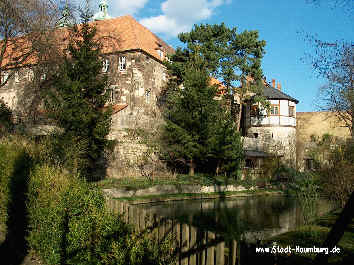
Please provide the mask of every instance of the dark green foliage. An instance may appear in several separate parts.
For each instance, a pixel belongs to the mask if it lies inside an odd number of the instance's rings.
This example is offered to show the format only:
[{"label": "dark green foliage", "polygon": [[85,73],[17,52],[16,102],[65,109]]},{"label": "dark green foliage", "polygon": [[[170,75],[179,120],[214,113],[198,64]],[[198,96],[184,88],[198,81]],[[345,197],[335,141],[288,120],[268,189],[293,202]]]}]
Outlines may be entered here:
[{"label": "dark green foliage", "polygon": [[221,101],[215,100],[217,93],[216,87],[210,85],[210,78],[202,58],[197,55],[179,67],[184,67],[182,76],[183,84],[183,89],[178,86],[178,82],[173,78],[170,82],[164,108],[164,116],[166,123],[162,133],[162,146],[161,150],[167,160],[177,165],[179,163],[189,167],[190,171],[190,175],[194,175],[194,169],[198,169],[203,172],[224,172],[230,175],[237,171],[242,157],[242,147],[240,137],[233,125],[232,118],[228,111],[224,108]]},{"label": "dark green foliage", "polygon": [[[75,26],[70,32],[70,42],[67,49],[68,52],[60,69],[52,81],[52,88],[47,96],[46,106],[48,111],[49,117],[53,119],[58,126],[64,130],[65,137],[57,137],[59,149],[65,150],[66,146],[73,146],[80,145],[83,152],[79,153],[79,157],[82,162],[79,166],[79,170],[82,176],[91,177],[102,160],[104,156],[104,151],[113,144],[105,138],[110,131],[111,113],[111,108],[105,107],[108,97],[106,92],[107,82],[107,76],[101,73],[102,65],[100,57],[100,43],[95,39],[96,29],[88,24],[90,18],[84,13],[82,23],[79,27]],[[65,151],[62,160],[69,160],[70,158],[65,157]]]},{"label": "dark green foliage", "polygon": [[43,261],[49,264],[105,264],[120,265],[170,264],[167,246],[159,245],[144,235],[139,236],[132,231],[129,226],[122,222],[120,217],[109,213],[105,207],[105,199],[100,191],[79,178],[66,175],[59,168],[43,165],[32,171],[29,187],[28,199],[29,223],[30,232],[28,238],[29,246],[36,251]]},{"label": "dark green foliage", "polygon": [[0,137],[5,134],[11,131],[13,127],[12,116],[12,112],[8,106],[1,100],[0,101]]},{"label": "dark green foliage", "polygon": [[[4,264],[20,264],[27,253],[27,246],[25,238],[27,231],[27,213],[25,203],[29,173],[32,167],[32,160],[26,151],[24,147],[17,143],[3,141],[0,145],[0,235],[1,239],[0,241],[5,240],[4,242],[0,242],[0,255]],[[12,255],[7,255],[8,253],[12,253]]]},{"label": "dark green foliage", "polygon": [[[196,55],[201,57],[202,61],[202,66],[207,70],[209,74],[217,78],[221,78],[226,90],[226,97],[232,99],[234,94],[237,93],[239,97],[239,102],[242,106],[246,100],[252,100],[256,102],[261,102],[264,107],[268,107],[268,103],[262,95],[263,84],[262,83],[262,77],[261,60],[264,54],[265,40],[258,40],[258,31],[245,31],[241,33],[237,33],[237,28],[227,28],[223,23],[219,25],[195,25],[191,32],[179,34],[179,39],[186,44],[187,47],[183,49],[177,49],[175,54],[171,56],[173,64],[167,64],[171,71],[173,76],[177,77],[177,83],[182,83],[185,72],[184,64]],[[235,119],[238,131],[239,127],[242,108],[238,108],[238,119]],[[249,92],[253,93],[251,97]],[[230,101],[234,104],[236,102]]]}]

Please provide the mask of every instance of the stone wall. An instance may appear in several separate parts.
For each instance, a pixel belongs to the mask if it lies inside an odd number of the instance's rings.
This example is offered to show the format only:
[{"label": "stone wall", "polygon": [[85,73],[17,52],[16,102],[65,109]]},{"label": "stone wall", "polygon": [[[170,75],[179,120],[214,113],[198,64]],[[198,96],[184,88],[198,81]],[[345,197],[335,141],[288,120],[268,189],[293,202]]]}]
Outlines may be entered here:
[{"label": "stone wall", "polygon": [[[124,108],[112,116],[112,123],[109,138],[117,140],[117,144],[114,153],[114,157],[108,169],[108,175],[111,177],[118,177],[130,175],[139,176],[144,172],[151,172],[156,165],[148,165],[149,163],[159,164],[155,157],[149,153],[149,148],[145,144],[141,143],[141,139],[138,135],[134,135],[137,130],[142,130],[146,133],[154,133],[162,122],[161,114],[157,104],[158,97],[166,81],[167,72],[162,63],[142,52],[126,52],[118,55],[110,55],[109,57],[111,67],[109,71],[109,80],[110,84],[114,89],[114,95],[115,103],[123,106]],[[119,56],[126,56],[127,67],[126,71],[118,71],[118,60]]]},{"label": "stone wall", "polygon": [[305,170],[305,160],[310,158],[309,155],[309,151],[315,148],[316,144],[310,139],[313,137],[320,139],[325,134],[329,134],[333,136],[343,140],[350,137],[350,133],[349,129],[345,126],[344,122],[340,121],[333,112],[297,112],[297,132],[296,136],[297,152],[297,165],[300,170]]}]

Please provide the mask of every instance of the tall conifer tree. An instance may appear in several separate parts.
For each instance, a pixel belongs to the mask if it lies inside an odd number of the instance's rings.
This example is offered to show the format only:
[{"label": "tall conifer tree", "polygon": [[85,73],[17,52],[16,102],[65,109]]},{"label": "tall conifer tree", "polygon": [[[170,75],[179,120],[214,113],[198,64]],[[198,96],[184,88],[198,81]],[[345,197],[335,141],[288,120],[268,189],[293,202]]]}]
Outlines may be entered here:
[{"label": "tall conifer tree", "polygon": [[65,146],[71,145],[78,145],[83,151],[79,155],[82,162],[79,166],[79,170],[83,176],[91,178],[98,165],[98,162],[102,157],[106,148],[111,144],[106,138],[110,130],[111,116],[111,108],[106,106],[108,96],[106,91],[107,83],[107,76],[102,74],[101,45],[95,38],[96,33],[96,29],[89,24],[90,15],[88,9],[82,13],[82,23],[79,25],[75,25],[72,29],[68,29],[70,33],[70,40],[65,57],[64,63],[54,78],[52,89],[47,98],[46,105],[49,115],[64,132],[60,139],[66,142]]},{"label": "tall conifer tree", "polygon": [[[162,135],[162,151],[166,156],[169,161],[183,161],[189,168],[189,174],[194,175],[195,169],[206,172],[214,171],[218,174],[224,169],[224,173],[236,172],[240,165],[242,154],[242,148],[240,136],[233,125],[232,117],[222,105],[220,101],[216,100],[217,92],[216,86],[210,85],[210,78],[209,73],[206,68],[205,60],[196,54],[190,58],[184,64],[178,66],[183,68],[181,78],[184,86],[180,86],[177,79],[171,79],[168,87],[167,98],[164,115],[166,123]],[[176,66],[172,61],[171,69]]]}]

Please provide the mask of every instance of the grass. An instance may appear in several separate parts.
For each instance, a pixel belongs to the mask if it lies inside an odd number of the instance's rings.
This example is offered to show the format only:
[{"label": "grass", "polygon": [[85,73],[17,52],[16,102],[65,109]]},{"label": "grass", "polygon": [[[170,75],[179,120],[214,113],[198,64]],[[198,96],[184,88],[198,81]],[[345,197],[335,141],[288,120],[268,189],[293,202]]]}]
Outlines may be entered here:
[{"label": "grass", "polygon": [[209,199],[224,197],[235,197],[239,196],[260,195],[270,195],[270,192],[275,192],[277,191],[268,191],[264,190],[260,191],[254,190],[246,190],[244,191],[225,192],[205,193],[181,193],[175,194],[155,195],[137,196],[131,197],[127,197],[113,198],[116,200],[130,201],[134,202],[139,201],[139,202],[164,201],[181,200],[188,199],[206,199],[211,198]]},{"label": "grass", "polygon": [[224,176],[217,176],[202,174],[197,174],[194,176],[179,174],[174,178],[170,177],[159,177],[148,179],[137,178],[131,177],[115,179],[111,178],[105,179],[95,183],[94,185],[104,189],[111,188],[121,189],[128,190],[133,190],[146,189],[154,186],[163,185],[172,185],[176,186],[189,185],[199,185],[203,186],[224,185],[241,185],[248,188],[256,184],[255,181],[249,180],[236,180],[232,178],[228,178]]},{"label": "grass", "polygon": [[[275,241],[279,245],[285,247],[290,245],[293,249],[295,246],[306,247],[321,247],[328,234],[328,233],[338,217],[340,213],[339,211],[333,211],[328,214],[321,217],[315,221],[312,225],[302,226],[293,231],[288,232],[271,238],[262,243],[269,246]],[[354,260],[354,217],[351,223],[347,227],[345,232],[338,244],[338,246],[340,249],[341,253],[329,257],[329,264],[347,264],[346,261],[349,260]],[[295,263],[296,257],[293,256],[299,256],[306,257],[309,262],[315,257],[315,254],[308,254],[294,253],[295,255],[289,257],[290,259],[293,258]]]},{"label": "grass", "polygon": [[128,190],[135,190],[144,189],[155,186],[160,185],[173,185],[177,186],[188,185],[200,185],[204,186],[221,185],[238,185],[251,186],[253,183],[249,181],[236,181],[235,179],[227,178],[223,176],[215,176],[203,174],[197,174],[194,176],[180,174],[173,178],[162,178],[144,179],[131,177],[116,179],[111,178],[100,181],[95,183],[98,187],[103,188],[114,188]]}]

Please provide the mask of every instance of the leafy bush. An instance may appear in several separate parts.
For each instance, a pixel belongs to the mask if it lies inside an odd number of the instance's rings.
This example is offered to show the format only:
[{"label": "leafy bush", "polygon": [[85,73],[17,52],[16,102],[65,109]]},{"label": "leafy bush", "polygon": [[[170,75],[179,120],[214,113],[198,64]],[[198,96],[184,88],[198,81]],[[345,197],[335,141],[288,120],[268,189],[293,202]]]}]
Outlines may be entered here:
[{"label": "leafy bush", "polygon": [[1,136],[7,133],[12,130],[13,126],[12,117],[12,112],[8,106],[2,101],[0,99],[0,136]]},{"label": "leafy bush", "polygon": [[3,141],[0,145],[0,233],[6,233],[6,223],[8,223],[8,217],[10,209],[10,205],[14,203],[13,198],[15,196],[19,196],[22,194],[15,194],[17,186],[18,185],[24,186],[25,176],[23,169],[28,168],[28,164],[31,162],[24,149],[21,147],[12,143]]},{"label": "leafy bush", "polygon": [[58,168],[43,165],[35,168],[32,173],[29,185],[28,201],[29,215],[29,224],[30,232],[28,238],[30,247],[37,251],[40,257],[48,264],[169,264],[168,250],[166,246],[159,246],[145,236],[135,235],[130,228],[117,217],[107,212],[104,206],[105,200],[101,192],[77,177],[69,177]]},{"label": "leafy bush", "polygon": [[321,169],[320,174],[321,178],[321,182],[324,192],[329,198],[339,203],[343,208],[350,195],[354,190],[354,173],[353,175],[354,167],[354,142],[349,140],[346,144],[339,145],[331,151],[329,158],[329,163]]}]

